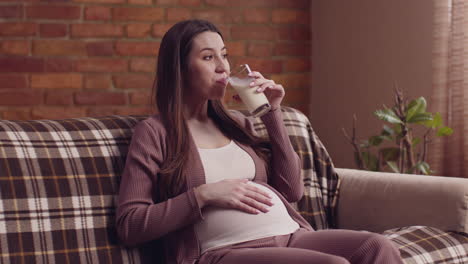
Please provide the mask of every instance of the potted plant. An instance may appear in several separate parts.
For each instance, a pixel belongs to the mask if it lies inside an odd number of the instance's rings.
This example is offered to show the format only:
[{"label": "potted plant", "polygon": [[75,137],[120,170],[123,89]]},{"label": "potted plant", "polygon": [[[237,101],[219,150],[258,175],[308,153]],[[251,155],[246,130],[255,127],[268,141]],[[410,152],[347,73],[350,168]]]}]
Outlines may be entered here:
[{"label": "potted plant", "polygon": [[[404,99],[402,91],[397,88],[395,90],[395,103],[393,107],[389,108],[384,105],[383,109],[376,110],[374,113],[379,119],[386,122],[380,134],[369,137],[370,139],[358,141],[356,138],[356,118],[354,115],[352,135],[351,138],[343,127],[343,135],[349,140],[354,150],[355,161],[359,169],[378,171],[391,171],[399,173],[432,174],[433,172],[427,162],[428,145],[431,141],[433,135],[438,136],[447,136],[453,133],[452,129],[444,125],[440,113],[433,114],[426,111],[427,103],[424,97],[420,97],[409,102]],[[417,136],[416,128],[419,127],[418,131],[423,131],[421,136]]]}]

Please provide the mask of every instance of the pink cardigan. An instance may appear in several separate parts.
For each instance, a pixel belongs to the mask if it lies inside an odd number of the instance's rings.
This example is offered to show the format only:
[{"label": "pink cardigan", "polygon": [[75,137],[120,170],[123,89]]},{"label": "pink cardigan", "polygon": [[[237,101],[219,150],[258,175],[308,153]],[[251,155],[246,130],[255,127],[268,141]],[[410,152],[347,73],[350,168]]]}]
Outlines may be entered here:
[{"label": "pink cardigan", "polygon": [[[187,176],[186,192],[163,202],[155,203],[155,187],[158,183],[158,171],[165,158],[167,152],[166,141],[166,131],[158,115],[154,115],[136,125],[127,157],[126,164],[121,181],[116,218],[117,232],[122,242],[128,246],[135,246],[161,238],[165,246],[165,252],[167,263],[194,264],[200,256],[200,249],[193,224],[203,216],[194,194],[194,188],[205,183],[204,170],[195,143],[190,135],[190,153],[187,167],[191,174]],[[262,159],[258,157],[252,148],[246,145],[239,144],[254,160],[256,172],[253,181],[268,187],[278,194],[285,205],[289,214],[300,226],[309,230],[313,230],[309,223],[287,202],[297,202],[303,195],[303,184],[300,173],[301,166],[299,157],[293,150],[285,128],[280,110],[276,109],[261,117],[267,129],[272,147],[271,172],[267,177],[265,164]],[[240,113],[232,110],[232,117],[237,120],[248,129],[253,131],[252,122]]]}]

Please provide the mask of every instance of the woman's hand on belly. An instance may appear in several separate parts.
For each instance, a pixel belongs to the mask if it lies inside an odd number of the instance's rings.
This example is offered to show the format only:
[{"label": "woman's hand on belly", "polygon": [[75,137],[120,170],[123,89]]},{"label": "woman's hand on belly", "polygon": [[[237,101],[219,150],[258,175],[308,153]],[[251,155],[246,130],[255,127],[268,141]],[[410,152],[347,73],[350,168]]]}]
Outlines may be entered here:
[{"label": "woman's hand on belly", "polygon": [[265,213],[268,212],[268,207],[274,205],[271,201],[271,197],[267,192],[248,183],[249,179],[226,179],[213,183],[201,185],[195,188],[195,195],[199,203],[201,208],[208,205],[231,209],[236,209],[253,214],[258,214],[260,211]]}]

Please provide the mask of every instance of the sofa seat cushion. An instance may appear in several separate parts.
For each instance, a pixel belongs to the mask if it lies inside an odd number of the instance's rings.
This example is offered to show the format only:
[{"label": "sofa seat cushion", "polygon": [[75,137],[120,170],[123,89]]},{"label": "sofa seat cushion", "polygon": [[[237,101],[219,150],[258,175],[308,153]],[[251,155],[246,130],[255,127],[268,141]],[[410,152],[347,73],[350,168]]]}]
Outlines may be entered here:
[{"label": "sofa seat cushion", "polygon": [[405,264],[430,264],[439,263],[462,264],[468,263],[468,234],[460,232],[443,231],[436,228],[424,226],[409,226],[411,227],[398,228],[385,231],[383,234],[393,242],[394,242],[399,249]]}]

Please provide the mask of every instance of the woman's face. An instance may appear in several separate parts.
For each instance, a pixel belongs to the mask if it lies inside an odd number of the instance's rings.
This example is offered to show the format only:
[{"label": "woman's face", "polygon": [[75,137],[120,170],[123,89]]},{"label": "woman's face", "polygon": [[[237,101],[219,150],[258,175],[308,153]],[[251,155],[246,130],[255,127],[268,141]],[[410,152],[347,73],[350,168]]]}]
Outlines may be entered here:
[{"label": "woman's face", "polygon": [[215,32],[206,31],[197,35],[193,40],[192,46],[188,56],[188,77],[186,80],[186,93],[190,98],[205,99],[219,99],[223,98],[226,88],[228,74],[229,76],[230,69],[227,57],[227,51],[221,36]]}]

